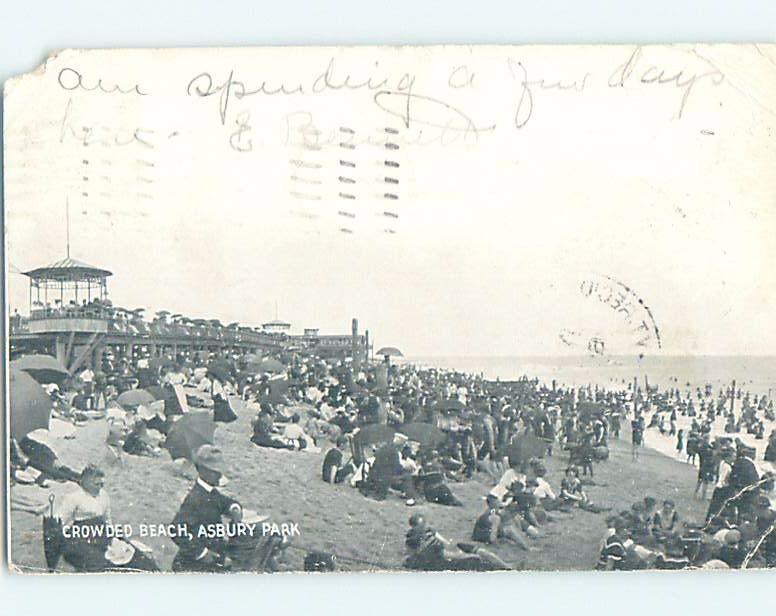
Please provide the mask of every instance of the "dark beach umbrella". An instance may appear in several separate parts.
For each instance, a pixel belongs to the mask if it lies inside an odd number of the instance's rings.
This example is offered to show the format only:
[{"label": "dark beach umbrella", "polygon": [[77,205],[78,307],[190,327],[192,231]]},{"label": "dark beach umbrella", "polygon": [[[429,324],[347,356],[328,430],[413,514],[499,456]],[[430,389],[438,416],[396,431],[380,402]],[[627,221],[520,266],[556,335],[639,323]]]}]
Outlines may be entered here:
[{"label": "dark beach umbrella", "polygon": [[378,443],[386,443],[392,441],[395,431],[393,428],[384,424],[370,424],[362,427],[354,437],[355,443],[360,447]]},{"label": "dark beach umbrella", "polygon": [[375,353],[380,356],[399,357],[404,357],[403,353],[399,349],[395,347],[382,347]]},{"label": "dark beach umbrella", "polygon": [[165,442],[165,446],[173,459],[185,458],[193,462],[193,457],[199,447],[205,444],[213,444],[215,424],[212,414],[206,411],[192,411],[184,415],[171,426]]},{"label": "dark beach umbrella", "polygon": [[48,570],[49,572],[54,571],[59,561],[62,551],[64,539],[62,522],[60,518],[54,518],[54,505],[55,497],[52,493],[49,497],[49,510],[48,515],[43,515],[43,527],[44,553]]},{"label": "dark beach umbrella", "polygon": [[118,396],[117,401],[122,407],[131,406],[148,405],[155,401],[155,397],[150,393],[143,389],[132,389],[122,393]]},{"label": "dark beach umbrella", "polygon": [[231,379],[233,375],[233,368],[230,362],[224,358],[218,358],[208,364],[208,370],[212,376],[221,381],[226,381]]},{"label": "dark beach umbrella", "polygon": [[20,440],[28,433],[40,428],[48,429],[50,416],[52,408],[52,402],[39,383],[31,376],[25,372],[17,369],[11,364],[9,375],[9,384],[10,396],[9,400],[10,418],[10,433],[13,438]]},{"label": "dark beach umbrella", "polygon": [[540,458],[544,456],[547,450],[547,443],[535,436],[530,434],[521,434],[514,438],[506,450],[506,455],[508,456],[510,464],[521,463],[525,462],[532,458]]},{"label": "dark beach umbrella", "polygon": [[406,424],[397,429],[399,432],[407,436],[411,441],[415,441],[424,446],[428,446],[435,447],[443,444],[447,439],[445,433],[436,426],[432,424],[415,422]]},{"label": "dark beach umbrella", "polygon": [[20,357],[12,362],[11,366],[30,374],[37,382],[43,384],[60,382],[69,376],[69,372],[62,363],[52,356],[41,354],[33,354]]},{"label": "dark beach umbrella", "polygon": [[155,400],[165,400],[168,396],[163,387],[159,385],[155,385],[145,388],[145,389],[150,395],[154,397]]}]

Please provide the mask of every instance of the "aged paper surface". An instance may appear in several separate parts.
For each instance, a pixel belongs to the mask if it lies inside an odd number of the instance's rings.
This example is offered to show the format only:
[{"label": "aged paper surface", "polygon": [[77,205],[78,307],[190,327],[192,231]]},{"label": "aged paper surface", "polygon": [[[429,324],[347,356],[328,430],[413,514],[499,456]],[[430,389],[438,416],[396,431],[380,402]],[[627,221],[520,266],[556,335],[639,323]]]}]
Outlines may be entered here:
[{"label": "aged paper surface", "polygon": [[754,568],[776,563],[773,410],[776,280],[774,276],[776,46],[768,45],[676,45],[668,46],[539,46],[67,50],[51,56],[39,69],[4,84],[5,242],[8,329],[9,559],[18,571],[244,571]]}]

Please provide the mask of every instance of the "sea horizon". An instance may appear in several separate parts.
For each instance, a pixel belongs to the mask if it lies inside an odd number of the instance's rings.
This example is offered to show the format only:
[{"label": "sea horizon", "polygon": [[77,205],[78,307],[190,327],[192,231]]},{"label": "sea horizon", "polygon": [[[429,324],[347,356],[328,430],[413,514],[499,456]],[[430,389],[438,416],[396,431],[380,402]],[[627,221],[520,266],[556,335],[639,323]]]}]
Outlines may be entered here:
[{"label": "sea horizon", "polygon": [[608,356],[562,355],[487,356],[475,355],[463,356],[427,355],[401,357],[400,362],[447,369],[482,375],[487,379],[513,380],[523,377],[536,378],[549,386],[554,380],[557,386],[573,386],[596,385],[606,387],[625,387],[636,378],[640,387],[656,385],[661,389],[677,387],[683,390],[701,388],[710,383],[716,390],[729,387],[734,379],[737,388],[753,393],[770,395],[776,388],[776,355],[664,355],[658,356],[612,355]]}]

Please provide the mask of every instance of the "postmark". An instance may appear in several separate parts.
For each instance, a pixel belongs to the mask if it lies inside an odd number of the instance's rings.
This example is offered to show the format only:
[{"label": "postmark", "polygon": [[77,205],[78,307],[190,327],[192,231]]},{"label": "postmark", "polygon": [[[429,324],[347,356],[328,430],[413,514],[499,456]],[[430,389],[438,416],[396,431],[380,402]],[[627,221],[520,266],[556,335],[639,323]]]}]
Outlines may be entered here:
[{"label": "postmark", "polygon": [[558,335],[564,345],[597,356],[608,354],[630,354],[635,352],[641,357],[651,350],[658,350],[662,348],[662,337],[652,309],[645,299],[631,286],[612,276],[604,274],[594,274],[580,279],[575,295],[586,304],[584,314],[588,316],[572,327],[561,329]]}]

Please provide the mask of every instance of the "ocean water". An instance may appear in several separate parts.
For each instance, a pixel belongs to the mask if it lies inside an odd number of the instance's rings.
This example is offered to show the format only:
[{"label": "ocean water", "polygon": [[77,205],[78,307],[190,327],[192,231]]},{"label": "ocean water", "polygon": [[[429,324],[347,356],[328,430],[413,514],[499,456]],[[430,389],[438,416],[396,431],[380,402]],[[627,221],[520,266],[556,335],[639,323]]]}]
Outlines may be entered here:
[{"label": "ocean water", "polygon": [[536,378],[549,385],[554,380],[561,386],[595,385],[622,388],[637,378],[640,387],[644,388],[645,378],[651,385],[657,385],[662,389],[679,386],[682,390],[713,384],[715,395],[719,389],[729,387],[734,378],[736,387],[759,395],[776,393],[776,356],[647,356],[640,359],[634,356],[520,357],[451,357],[429,356],[406,358],[402,361],[416,364],[457,370],[470,373],[481,373],[488,379],[512,380],[525,376]]}]

